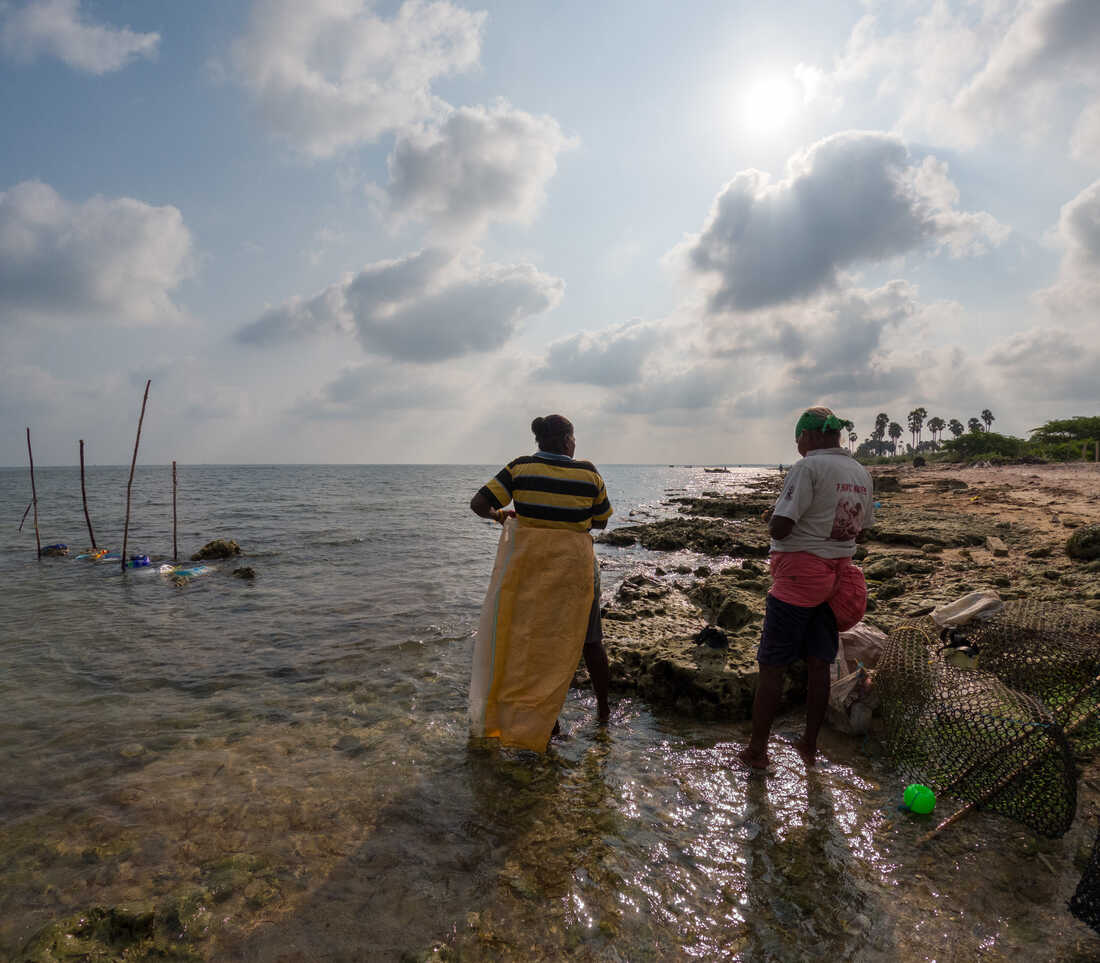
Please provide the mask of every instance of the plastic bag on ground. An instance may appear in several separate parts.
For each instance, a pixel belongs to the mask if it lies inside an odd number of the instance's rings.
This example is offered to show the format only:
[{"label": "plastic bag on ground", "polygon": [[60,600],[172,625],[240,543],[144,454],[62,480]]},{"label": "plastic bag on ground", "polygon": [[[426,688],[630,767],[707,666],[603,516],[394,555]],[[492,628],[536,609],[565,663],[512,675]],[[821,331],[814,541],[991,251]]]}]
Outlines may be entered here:
[{"label": "plastic bag on ground", "polygon": [[870,671],[877,665],[887,641],[886,634],[861,622],[840,634],[837,658],[829,669],[831,681],[828,712],[828,722],[837,730],[851,734],[864,734],[868,729],[878,699],[870,683]]},{"label": "plastic bag on ground", "polygon": [[982,590],[969,593],[932,611],[931,618],[941,628],[962,626],[974,621],[983,621],[998,613],[1004,607],[1004,603],[996,592],[989,590]]}]

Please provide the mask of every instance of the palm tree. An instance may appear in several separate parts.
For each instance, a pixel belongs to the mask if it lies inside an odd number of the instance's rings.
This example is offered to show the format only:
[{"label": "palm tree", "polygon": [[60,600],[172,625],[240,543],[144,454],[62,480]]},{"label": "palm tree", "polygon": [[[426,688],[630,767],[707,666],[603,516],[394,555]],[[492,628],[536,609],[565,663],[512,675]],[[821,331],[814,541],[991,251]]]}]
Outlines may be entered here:
[{"label": "palm tree", "polygon": [[991,425],[995,418],[990,409],[987,408],[982,411],[980,416],[981,420],[985,425],[988,432],[991,428]]},{"label": "palm tree", "polygon": [[[854,434],[854,423],[849,420],[843,420],[841,423],[842,430]],[[851,435],[849,435],[850,441],[855,439],[851,439]],[[851,448],[849,445],[849,451]]]},{"label": "palm tree", "polygon": [[896,455],[897,445],[897,440],[901,437],[903,430],[898,422],[891,422],[888,427],[888,432],[893,444],[893,451]]},{"label": "palm tree", "polygon": [[975,433],[979,433],[983,430],[981,421],[975,417],[971,417],[968,421],[968,427],[970,432]]},{"label": "palm tree", "polygon": [[928,420],[928,427],[932,435],[932,441],[936,443],[938,434],[942,437],[942,432],[947,426],[947,422],[938,415]]},{"label": "palm tree", "polygon": [[952,418],[947,426],[952,433],[954,437],[958,438],[964,433],[965,429],[961,422],[957,418]]},{"label": "palm tree", "polygon": [[925,419],[927,415],[926,409],[922,407],[918,407],[909,413],[908,418],[908,428],[913,436],[913,446],[914,450],[917,448]]},{"label": "palm tree", "polygon": [[881,412],[875,417],[875,427],[871,437],[877,441],[882,441],[885,437],[890,420],[888,414]]}]

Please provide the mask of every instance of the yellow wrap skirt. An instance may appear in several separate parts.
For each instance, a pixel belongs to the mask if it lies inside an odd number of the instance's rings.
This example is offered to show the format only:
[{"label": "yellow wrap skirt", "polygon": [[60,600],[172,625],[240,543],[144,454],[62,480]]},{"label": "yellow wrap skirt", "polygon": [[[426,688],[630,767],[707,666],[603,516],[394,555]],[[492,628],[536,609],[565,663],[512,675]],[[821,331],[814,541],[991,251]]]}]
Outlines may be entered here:
[{"label": "yellow wrap skirt", "polygon": [[592,539],[589,533],[521,525],[510,517],[503,526],[489,588],[484,602],[474,652],[469,701],[471,737],[496,739],[504,746],[544,752],[581,655],[594,597],[595,561]]}]

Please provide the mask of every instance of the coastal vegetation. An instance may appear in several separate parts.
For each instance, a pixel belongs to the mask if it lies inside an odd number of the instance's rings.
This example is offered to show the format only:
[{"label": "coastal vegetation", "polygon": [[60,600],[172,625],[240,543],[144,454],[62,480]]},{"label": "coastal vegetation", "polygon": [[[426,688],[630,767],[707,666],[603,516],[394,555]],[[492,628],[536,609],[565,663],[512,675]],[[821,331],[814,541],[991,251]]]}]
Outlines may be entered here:
[{"label": "coastal vegetation", "polygon": [[[855,450],[855,455],[866,464],[883,464],[912,459],[915,454],[936,462],[972,462],[987,461],[994,464],[1016,461],[1068,462],[1095,459],[1100,437],[1100,416],[1081,416],[1052,420],[1028,432],[1027,438],[993,432],[994,413],[986,407],[978,416],[968,418],[968,428],[957,418],[928,417],[924,406],[910,411],[905,422],[912,441],[901,450],[898,444],[904,430],[884,412],[877,415],[874,429]],[[946,429],[953,437],[944,440],[943,435]],[[923,438],[926,428],[931,438]]]}]

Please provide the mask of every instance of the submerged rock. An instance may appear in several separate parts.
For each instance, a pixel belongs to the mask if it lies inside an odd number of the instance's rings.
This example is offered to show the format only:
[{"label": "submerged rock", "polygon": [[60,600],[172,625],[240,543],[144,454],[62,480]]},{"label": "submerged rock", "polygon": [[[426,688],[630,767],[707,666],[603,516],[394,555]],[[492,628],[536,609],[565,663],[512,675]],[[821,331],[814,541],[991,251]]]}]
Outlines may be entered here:
[{"label": "submerged rock", "polygon": [[235,540],[221,539],[216,539],[209,542],[201,549],[190,557],[192,561],[229,558],[241,554],[241,548]]},{"label": "submerged rock", "polygon": [[256,578],[256,574],[253,568],[248,566],[235,569],[231,574],[236,577],[247,580],[252,580]]},{"label": "submerged rock", "polygon": [[77,960],[98,963],[120,960],[143,960],[198,961],[203,958],[188,941],[205,935],[206,925],[196,930],[193,926],[197,914],[186,900],[179,903],[168,902],[156,908],[144,905],[103,907],[97,906],[49,924],[42,929],[23,947],[18,958],[26,963],[53,963],[64,960]]}]

